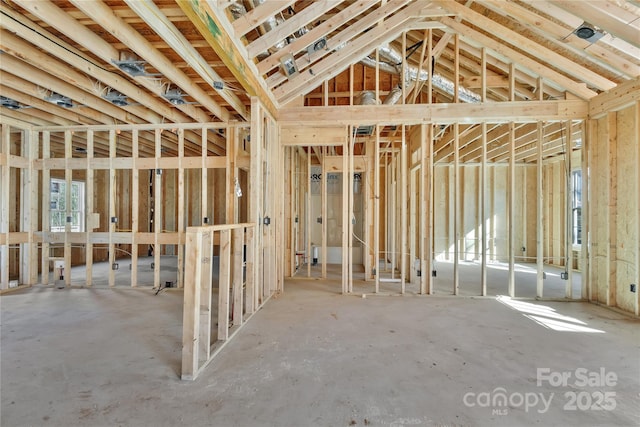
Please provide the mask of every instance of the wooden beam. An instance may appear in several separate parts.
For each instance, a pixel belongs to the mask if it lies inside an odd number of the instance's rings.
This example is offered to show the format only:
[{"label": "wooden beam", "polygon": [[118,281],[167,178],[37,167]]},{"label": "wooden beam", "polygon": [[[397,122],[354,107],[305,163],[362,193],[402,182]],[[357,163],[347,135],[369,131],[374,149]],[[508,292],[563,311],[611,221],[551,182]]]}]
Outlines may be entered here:
[{"label": "wooden beam", "polygon": [[[425,56],[425,53],[430,42],[429,41],[432,36],[432,31],[433,30],[429,29],[424,30],[422,44],[419,58],[420,58],[417,75],[420,76],[422,73],[425,62],[431,62],[431,55]],[[414,104],[422,90],[425,81],[418,79],[412,84],[412,99],[410,103]],[[431,80],[431,71],[427,71],[428,79],[426,80]],[[378,64],[378,59],[376,59],[376,64]]]},{"label": "wooden beam", "polygon": [[374,178],[374,206],[373,229],[374,260],[373,267],[375,270],[375,288],[374,292],[379,293],[380,273],[380,236],[381,232],[380,227],[380,198],[381,194],[380,181],[380,127],[376,125],[376,139],[374,147],[374,166],[373,170]]},{"label": "wooden beam", "polygon": [[160,236],[163,229],[162,213],[163,209],[162,186],[162,177],[163,171],[159,163],[162,156],[161,142],[162,138],[161,129],[156,129],[154,133],[155,141],[154,171],[153,178],[153,231],[154,279],[153,289],[160,289],[160,273],[161,247]]},{"label": "wooden beam", "polygon": [[38,247],[34,234],[38,229],[39,198],[38,181],[38,172],[35,166],[35,161],[38,157],[40,144],[39,137],[39,132],[35,130],[31,130],[25,133],[28,139],[28,153],[29,163],[26,172],[28,179],[29,202],[27,212],[22,212],[24,216],[28,217],[28,242],[26,246],[26,250],[25,257],[28,263],[27,273],[28,281],[23,284],[33,285],[38,282]]},{"label": "wooden beam", "polygon": [[305,202],[306,208],[305,233],[307,268],[307,277],[311,277],[311,258],[312,254],[311,252],[312,248],[311,241],[311,224],[312,220],[311,211],[311,161],[312,153],[310,147],[308,147],[306,153],[306,162],[304,186],[306,194],[306,198]]},{"label": "wooden beam", "polygon": [[[345,0],[317,0],[307,7],[273,28],[268,32],[250,43],[246,48],[249,57],[255,57],[260,53],[266,51],[277,43],[293,34],[301,28],[325,14],[327,10],[338,7]],[[263,7],[267,2],[266,2],[249,12],[248,14]],[[236,20],[233,24],[235,29],[237,23],[242,19],[246,17],[246,15]],[[271,2],[275,4],[281,5],[285,2]]]},{"label": "wooden beam", "polygon": [[386,15],[390,6],[395,6],[390,10],[395,10],[396,2],[390,3],[386,6],[376,10],[342,32],[337,36],[328,41],[330,46],[353,39],[347,46],[333,53],[327,58],[319,62],[314,61],[330,53],[324,50],[315,53],[299,60],[296,63],[300,71],[310,67],[313,72],[301,72],[274,90],[274,95],[283,105],[292,99],[315,86],[317,82],[332,78],[344,70],[352,63],[361,59],[372,51],[378,46],[396,37],[402,30],[402,24],[416,16],[425,4],[421,1],[409,6],[401,11],[394,14],[380,25],[362,35],[362,31],[367,28],[367,23]]},{"label": "wooden beam", "polygon": [[328,219],[327,214],[327,203],[328,178],[327,176],[328,172],[326,162],[326,158],[328,150],[328,147],[322,147],[322,157],[321,161],[322,167],[322,180],[321,178],[322,186],[321,190],[322,218],[322,278],[327,279],[327,254],[328,256],[327,247]]},{"label": "wooden beam", "polygon": [[[41,217],[41,229],[46,232],[50,232],[50,198],[51,192],[46,190],[50,188],[50,170],[42,170],[42,186],[43,190],[40,198],[42,202]],[[41,272],[42,276],[41,283],[45,285],[49,284],[50,259],[49,258],[50,247],[48,241],[42,240],[42,253]],[[50,132],[44,131],[42,134],[42,147],[41,158],[46,159],[50,157]],[[94,194],[88,191],[90,186],[88,183],[93,181],[93,175],[87,174],[87,189],[86,198],[87,211],[90,212],[89,207],[93,208],[93,200],[89,198]],[[88,255],[89,248],[87,248],[85,267],[89,273],[91,270],[91,265],[87,262],[91,260]],[[87,286],[91,287],[91,280],[87,272]],[[90,224],[86,220],[85,224]],[[91,134],[91,140],[93,135]]]},{"label": "wooden beam", "polygon": [[544,278],[544,224],[545,218],[543,212],[544,208],[543,183],[543,155],[544,129],[542,121],[537,123],[537,160],[536,164],[537,170],[536,178],[537,182],[537,191],[536,222],[537,226],[536,231],[536,240],[537,244],[536,257],[537,269],[536,284],[536,297],[543,298]]},{"label": "wooden beam", "polygon": [[[115,271],[113,267],[116,261],[115,246],[113,239],[113,233],[117,231],[117,222],[119,219],[116,211],[117,183],[116,170],[113,163],[116,155],[116,131],[112,129],[109,133],[109,163],[108,206],[108,237],[109,241],[108,244],[109,266],[108,281],[109,287],[115,287]],[[160,231],[156,229],[155,232],[157,233]]]},{"label": "wooden beam", "polygon": [[405,294],[405,290],[408,266],[412,260],[408,260],[408,241],[407,237],[408,233],[407,212],[407,198],[408,176],[409,174],[407,157],[408,153],[407,146],[405,125],[401,125],[402,139],[402,143],[400,153],[400,225],[400,256],[401,294]]},{"label": "wooden beam", "polygon": [[183,303],[183,323],[182,346],[182,359],[181,378],[184,380],[193,380],[197,376],[199,367],[200,327],[200,278],[202,274],[202,243],[201,234],[196,231],[187,230],[186,245],[189,251],[186,255],[186,259],[185,274],[189,277],[193,277],[195,280],[188,280],[185,285]]},{"label": "wooden beam", "polygon": [[621,84],[615,88],[599,95],[593,98],[589,101],[589,118],[594,119],[602,117],[611,111],[617,111],[631,106],[640,101],[640,76],[635,79]]},{"label": "wooden beam", "polygon": [[229,337],[229,324],[230,302],[229,298],[231,282],[231,235],[232,230],[221,230],[220,233],[219,282],[218,309],[218,335],[217,339],[220,341],[226,341]]},{"label": "wooden beam", "polygon": [[[88,61],[82,60],[76,55],[71,54],[60,44],[58,39],[50,38],[53,43],[44,41],[36,35],[29,36],[25,29],[20,30],[20,26],[28,26],[32,28],[36,25],[25,21],[24,16],[18,25],[14,25],[9,19],[3,20],[3,24],[12,25],[11,29],[19,35],[62,59],[87,74],[94,76],[127,96],[161,114],[168,119],[177,122],[184,122],[187,116],[201,122],[207,122],[211,120],[206,113],[193,105],[184,104],[176,107],[187,115],[178,114],[167,99],[164,106],[157,100],[164,100],[161,96],[163,92],[162,84],[154,77],[136,77],[135,81],[159,97],[155,99],[132,84]],[[113,60],[119,59],[119,52],[111,45],[50,1],[42,1],[37,4],[28,0],[16,0],[15,2],[77,43],[87,49],[107,63],[111,65]],[[33,32],[44,34],[45,41],[50,37],[47,33],[43,33],[39,27],[35,27]],[[2,12],[7,13],[3,7]]]},{"label": "wooden beam", "polygon": [[579,17],[583,20],[597,26],[613,36],[621,39],[635,47],[640,49],[640,38],[638,35],[638,25],[623,20],[617,19],[603,12],[593,4],[587,2],[574,3],[576,2],[563,2],[552,0],[549,2],[574,15]]},{"label": "wooden beam", "polygon": [[281,126],[281,144],[284,146],[318,146],[341,145],[346,137],[344,126],[305,127],[299,126]]},{"label": "wooden beam", "polygon": [[[66,167],[64,172],[66,189],[65,198],[65,205],[66,209],[65,216],[64,249],[64,278],[66,287],[71,287],[71,262],[72,252],[70,237],[71,231],[71,223],[68,218],[72,216],[71,211],[71,206],[72,170]],[[64,131],[64,152],[65,162],[72,158],[72,135],[71,131]]]},{"label": "wooden beam", "polygon": [[454,225],[453,229],[454,239],[454,251],[453,274],[453,295],[459,295],[459,266],[460,244],[460,182],[459,147],[459,125],[457,122],[453,124],[454,139],[453,152],[454,159],[453,164],[453,195],[454,199],[453,204],[453,219]]},{"label": "wooden beam", "polygon": [[250,10],[245,14],[234,21],[232,25],[234,33],[237,38],[241,37],[253,29],[258,27],[268,19],[278,14],[283,10],[294,4],[296,0],[285,0],[279,1],[265,2]]},{"label": "wooden beam", "polygon": [[[550,64],[554,67],[567,73],[569,73],[582,81],[586,82],[601,90],[607,90],[615,87],[615,83],[588,69],[576,63],[556,52],[543,46],[521,34],[501,25],[477,12],[456,2],[452,2],[436,1],[436,3],[474,25],[487,31],[491,34],[504,40],[524,51],[535,53],[535,57],[539,59],[542,63]],[[482,40],[476,40],[490,48],[492,46],[486,45]],[[491,38],[485,36],[484,41]],[[495,41],[490,44],[495,46]],[[457,22],[457,26],[462,26]],[[505,48],[504,52],[508,52]]]},{"label": "wooden beam", "polygon": [[[591,161],[590,147],[592,135],[590,129],[592,126],[590,120],[586,120],[581,123],[582,137],[581,160],[582,192],[582,204],[581,219],[582,223],[581,238],[581,259],[582,263],[581,268],[581,298],[587,301],[591,301],[590,287],[591,281],[591,265],[589,241],[591,223],[590,214],[590,192],[591,184],[590,179],[587,179]],[[640,120],[636,123],[639,128],[637,134],[640,134]]]},{"label": "wooden beam", "polygon": [[273,117],[277,117],[276,103],[272,94],[265,85],[264,80],[259,75],[254,63],[248,60],[244,46],[240,46],[239,41],[230,35],[235,33],[223,12],[217,9],[209,2],[194,0],[177,2],[180,7],[231,72],[251,98],[255,96],[259,98],[264,107]]},{"label": "wooden beam", "polygon": [[[0,65],[0,70],[2,70],[27,79],[31,82],[45,89],[70,97],[75,103],[84,105],[86,107],[108,115],[112,124],[114,118],[125,123],[140,123],[143,121],[138,117],[94,95],[91,95],[80,88],[83,86],[77,86],[61,79],[55,77],[40,70],[40,69],[21,61],[9,54],[4,54]],[[3,36],[1,44],[5,41]],[[75,83],[80,84],[77,80]]]},{"label": "wooden beam", "polygon": [[573,146],[572,121],[565,121],[566,130],[565,135],[566,140],[565,159],[565,234],[564,256],[565,272],[567,274],[565,292],[565,297],[569,299],[573,298],[573,291],[572,287],[573,283],[573,241],[572,237],[573,231],[573,205],[572,201],[573,197],[572,160]]},{"label": "wooden beam", "polygon": [[487,124],[482,122],[481,127],[482,136],[481,139],[482,145],[480,165],[480,189],[479,193],[480,199],[480,222],[479,227],[481,231],[480,241],[481,249],[481,295],[486,297],[487,291],[487,256],[486,251],[487,243],[487,208],[486,204],[487,192],[487,138]]},{"label": "wooden beam", "polygon": [[70,0],[74,5],[111,34],[120,40],[160,72],[168,79],[192,97],[199,103],[222,121],[229,121],[230,116],[228,111],[222,107],[214,100],[198,85],[179,69],[175,65],[136,30],[114,14],[111,8],[100,0],[94,0],[90,4],[82,0]]},{"label": "wooden beam", "polygon": [[249,221],[256,224],[255,232],[252,244],[248,249],[248,257],[253,263],[252,267],[254,288],[249,292],[253,295],[253,300],[249,300],[249,293],[247,296],[247,311],[250,307],[254,312],[259,307],[262,296],[260,290],[263,284],[261,256],[262,252],[262,224],[264,212],[262,211],[264,194],[262,193],[263,183],[263,173],[262,169],[263,161],[263,138],[264,126],[262,106],[257,97],[251,97],[251,125],[250,132],[253,136],[250,147],[251,163],[249,177],[250,189],[249,187],[248,217]]},{"label": "wooden beam", "polygon": [[177,130],[178,136],[178,166],[177,175],[178,173],[177,186],[178,197],[177,205],[177,224],[178,240],[179,242],[177,246],[177,288],[184,288],[184,246],[182,242],[184,242],[185,222],[185,216],[184,212],[185,206],[185,170],[183,166],[185,141],[184,136],[185,131],[182,129]]},{"label": "wooden beam", "polygon": [[371,0],[357,0],[352,4],[327,20],[313,28],[307,33],[288,44],[283,48],[273,53],[258,63],[257,66],[260,74],[266,74],[273,69],[280,65],[280,59],[284,56],[290,54],[294,55],[303,50],[316,41],[335,28],[339,28],[344,24],[371,8]]},{"label": "wooden beam", "polygon": [[348,169],[347,182],[348,210],[349,220],[347,224],[348,236],[348,265],[348,293],[353,293],[353,234],[355,217],[354,212],[354,157],[355,143],[354,128],[352,127],[349,131],[349,136],[347,139],[349,145],[348,154]]},{"label": "wooden beam", "polygon": [[[131,250],[131,287],[137,287],[138,283],[138,238],[138,234],[140,226],[139,210],[140,202],[140,170],[137,166],[137,162],[139,155],[139,134],[137,130],[132,130],[132,156],[133,160],[132,179],[131,217],[131,231],[133,236]],[[91,203],[91,209],[89,209],[89,204],[87,204],[87,212],[93,213],[93,203]],[[87,167],[87,182],[93,182],[88,180],[90,167]],[[92,151],[87,143],[88,159],[89,155]],[[148,187],[148,183],[145,179],[143,186],[145,189],[145,183]],[[88,183],[92,188],[93,193],[93,185]],[[87,131],[92,133],[92,131]]]},{"label": "wooden beam", "polygon": [[454,36],[454,61],[453,68],[454,66],[453,97],[453,103],[459,103],[460,76],[460,57],[459,46],[460,44],[459,40],[460,38],[458,32]]},{"label": "wooden beam", "polygon": [[606,192],[608,199],[607,215],[606,219],[607,223],[604,227],[608,228],[608,238],[609,248],[607,261],[608,265],[606,305],[613,307],[617,306],[618,267],[617,263],[618,259],[618,234],[617,229],[619,220],[618,215],[618,147],[619,143],[618,138],[618,117],[616,112],[609,112],[605,120],[604,119],[607,139],[606,143],[608,159],[607,157],[608,182],[606,185],[607,190]]},{"label": "wooden beam", "polygon": [[[530,71],[525,72],[516,68],[516,79],[518,83],[516,88],[519,95],[528,99],[537,99],[533,92],[528,88],[533,87],[537,87],[537,78],[531,75]],[[512,61],[505,60],[506,58],[500,59],[486,52],[486,60],[488,65],[496,72],[501,72],[505,74],[509,73],[509,65]],[[472,45],[461,39],[461,49],[465,51],[469,54],[478,58],[482,57],[482,46]],[[545,92],[552,99],[565,99],[565,94],[564,90],[560,90],[549,86],[545,88]],[[465,64],[474,69],[470,62],[465,58]]]},{"label": "wooden beam", "polygon": [[[350,173],[349,168],[349,148],[351,136],[344,140],[343,144],[342,163],[342,228],[342,294],[348,294],[349,272],[348,263],[350,262],[350,258],[348,252],[350,249],[349,223],[351,220],[348,207],[349,201],[348,174]],[[351,134],[352,127],[349,125],[349,133]]]},{"label": "wooden beam", "polygon": [[427,168],[427,161],[430,161],[427,157],[427,145],[432,142],[427,140],[427,133],[428,125],[422,124],[420,130],[420,163],[419,186],[419,233],[420,239],[419,243],[420,251],[419,255],[420,263],[420,294],[427,294],[428,271],[430,272],[429,264],[427,258],[430,251],[427,249],[427,242],[430,242],[430,236],[427,235],[427,222],[429,215],[428,210],[427,188],[430,186]]},{"label": "wooden beam", "polygon": [[534,123],[538,120],[555,121],[569,119],[583,119],[587,117],[588,102],[578,100],[562,101],[529,101],[496,103],[492,102],[472,104],[424,104],[353,106],[286,108],[280,109],[279,122],[283,127],[304,126],[324,126],[347,125],[351,123],[362,125],[395,125],[399,124],[414,125],[426,123],[450,124],[455,122],[464,123],[503,123],[511,121],[525,123]]},{"label": "wooden beam", "polygon": [[242,325],[244,318],[244,282],[243,278],[244,264],[245,229],[241,228],[232,229],[232,240],[233,244],[232,248],[233,254],[232,263],[233,267],[232,280],[233,308],[232,315],[234,328],[235,327]]},{"label": "wooden beam", "polygon": [[[190,68],[203,78],[208,85],[213,87],[214,82],[224,82],[224,79],[217,74],[209,64],[191,44],[170,19],[165,16],[160,8],[151,0],[125,0],[128,6],[150,26],[172,49],[186,61]],[[248,112],[243,102],[226,86],[222,89],[216,91],[232,108],[244,118],[248,120]]]},{"label": "wooden beam", "polygon": [[509,241],[508,246],[508,293],[511,298],[515,297],[515,215],[515,208],[516,186],[515,182],[516,178],[515,149],[515,126],[513,122],[509,122],[509,176],[508,183],[509,187],[508,196],[508,237]]},{"label": "wooden beam", "polygon": [[[220,243],[219,235],[210,229],[198,233],[198,240],[196,246],[197,256],[196,261],[199,270],[196,270],[196,274],[187,276],[188,280],[185,283],[185,295],[184,308],[186,311],[186,298],[187,288],[191,283],[199,294],[199,305],[195,311],[200,314],[196,318],[199,325],[199,344],[197,348],[198,355],[198,359],[209,360],[211,353],[212,329],[213,329],[212,320],[213,267],[215,236]],[[193,247],[187,255],[188,256],[193,256]],[[187,240],[186,244],[192,243]],[[185,273],[187,272],[185,265]]]},{"label": "wooden beam", "polygon": [[[636,211],[636,230],[635,228],[637,245],[635,262],[636,266],[636,287],[640,285],[640,172],[636,167],[636,184],[637,192],[635,197],[636,203],[635,209]],[[637,164],[640,164],[640,101],[637,101],[635,107],[634,131],[635,139],[635,143],[637,158]],[[640,316],[640,293],[637,289],[636,297],[634,302],[635,306],[635,315]],[[583,243],[585,240],[585,234],[583,231]],[[584,173],[583,177],[587,176]]]},{"label": "wooden beam", "polygon": [[3,123],[1,128],[0,149],[2,157],[2,161],[0,165],[0,236],[3,240],[0,244],[0,290],[5,290],[9,288],[9,242],[10,232],[9,215],[11,187],[11,175],[10,171],[11,167],[11,126]]},{"label": "wooden beam", "polygon": [[553,17],[565,25],[562,25],[544,17],[543,15],[512,2],[506,2],[499,0],[475,0],[479,3],[495,12],[508,17],[517,21],[519,25],[523,25],[532,31],[550,41],[556,46],[569,50],[573,53],[616,74],[631,78],[640,75],[640,66],[620,55],[612,55],[612,51],[605,45],[598,43],[593,43],[580,38],[566,27],[572,25],[554,14],[548,15]]},{"label": "wooden beam", "polygon": [[515,62],[521,67],[528,69],[532,72],[553,82],[560,87],[583,99],[591,99],[598,93],[588,88],[583,84],[575,81],[553,70],[539,62],[515,50],[500,42],[450,18],[443,17],[440,21],[448,26],[466,39],[469,44],[479,47],[483,46],[495,52],[494,54],[507,58],[509,62]]},{"label": "wooden beam", "polygon": [[[553,19],[558,21],[567,27],[566,31],[571,32],[585,21],[574,14],[570,13],[548,1],[530,0],[524,0],[521,2],[539,11],[544,15],[553,17]],[[603,37],[598,40],[598,44],[600,44],[611,53],[611,48],[624,53],[631,59],[640,57],[640,49],[628,43],[624,40],[611,35],[606,32]]]}]

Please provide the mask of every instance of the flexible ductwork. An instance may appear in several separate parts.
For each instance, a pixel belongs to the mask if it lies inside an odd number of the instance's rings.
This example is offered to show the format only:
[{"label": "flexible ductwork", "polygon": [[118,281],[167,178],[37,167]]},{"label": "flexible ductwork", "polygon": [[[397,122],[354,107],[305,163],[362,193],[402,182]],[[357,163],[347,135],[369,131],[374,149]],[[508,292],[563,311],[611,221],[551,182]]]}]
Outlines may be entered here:
[{"label": "flexible ductwork", "polygon": [[239,2],[234,2],[229,5],[229,10],[234,20],[238,19],[239,18],[247,13],[247,11],[243,4]]},{"label": "flexible ductwork", "polygon": [[[401,53],[387,44],[378,48],[378,55],[379,59],[378,66],[380,70],[399,75],[402,71],[402,63],[404,59]],[[414,66],[406,66],[404,84],[407,85],[417,80],[422,81],[428,80],[428,71],[422,70],[418,74],[418,68]],[[442,90],[450,95],[454,96],[454,83],[442,75],[434,74],[432,80],[432,85]],[[477,103],[481,100],[479,95],[462,87],[458,87],[458,100],[469,103]],[[376,67],[376,62],[374,58],[368,57],[360,61],[363,65],[371,67]],[[400,95],[393,96],[394,102],[385,100],[384,104],[396,104],[401,98],[401,88]],[[388,98],[392,95],[393,91],[391,92]]]},{"label": "flexible ductwork", "polygon": [[394,105],[398,103],[402,98],[403,92],[402,87],[398,86],[397,86],[392,89],[384,100],[383,103],[385,105]]},{"label": "flexible ductwork", "polygon": [[368,90],[360,93],[356,99],[355,102],[356,105],[373,105],[377,104],[375,93],[376,92]]}]

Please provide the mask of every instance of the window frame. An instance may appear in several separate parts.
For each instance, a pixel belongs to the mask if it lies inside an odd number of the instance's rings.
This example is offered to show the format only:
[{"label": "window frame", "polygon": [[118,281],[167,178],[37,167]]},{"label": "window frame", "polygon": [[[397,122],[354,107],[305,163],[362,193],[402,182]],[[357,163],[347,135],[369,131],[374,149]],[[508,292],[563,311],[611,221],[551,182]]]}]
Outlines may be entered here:
[{"label": "window frame", "polygon": [[571,171],[571,184],[572,193],[571,197],[572,213],[572,246],[574,250],[580,250],[582,245],[582,187],[582,169],[576,169]]},{"label": "window frame", "polygon": [[[57,178],[51,176],[49,186],[50,197],[49,208],[49,228],[50,232],[66,232],[66,221],[68,212],[72,219],[70,230],[72,232],[84,232],[86,229],[86,182],[78,180],[71,180],[71,209],[67,211],[66,206],[66,180]],[[64,210],[60,209],[60,201],[63,200]],[[75,190],[77,187],[77,200],[74,202]],[[54,192],[54,186],[58,191]],[[74,203],[77,209],[73,209]]]}]

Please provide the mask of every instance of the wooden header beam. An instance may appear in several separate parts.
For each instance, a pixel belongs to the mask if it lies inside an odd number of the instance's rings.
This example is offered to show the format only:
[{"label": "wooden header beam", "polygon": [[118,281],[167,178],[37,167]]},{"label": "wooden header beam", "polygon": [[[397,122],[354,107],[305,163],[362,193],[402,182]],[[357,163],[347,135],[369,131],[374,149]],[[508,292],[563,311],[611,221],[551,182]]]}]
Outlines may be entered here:
[{"label": "wooden header beam", "polygon": [[529,101],[490,103],[458,104],[417,104],[395,105],[309,107],[289,108],[280,109],[279,124],[284,127],[315,125],[319,126],[356,124],[361,125],[387,125],[400,124],[411,125],[425,123],[435,123],[444,124],[457,122],[462,123],[500,123],[512,121],[519,122],[553,121],[587,119],[589,103],[581,100],[561,100],[559,101]]},{"label": "wooden header beam", "polygon": [[616,111],[631,106],[636,102],[640,101],[640,76],[634,80],[621,84],[614,88],[591,99],[589,103],[589,117],[592,119],[599,118],[612,111]]},{"label": "wooden header beam", "polygon": [[238,81],[241,86],[247,91],[248,95],[258,97],[265,108],[273,117],[277,117],[277,107],[272,94],[265,86],[264,80],[259,77],[255,64],[247,60],[247,56],[243,53],[244,47],[238,46],[231,35],[235,32],[222,12],[216,9],[208,2],[193,0],[177,2],[180,7]]}]

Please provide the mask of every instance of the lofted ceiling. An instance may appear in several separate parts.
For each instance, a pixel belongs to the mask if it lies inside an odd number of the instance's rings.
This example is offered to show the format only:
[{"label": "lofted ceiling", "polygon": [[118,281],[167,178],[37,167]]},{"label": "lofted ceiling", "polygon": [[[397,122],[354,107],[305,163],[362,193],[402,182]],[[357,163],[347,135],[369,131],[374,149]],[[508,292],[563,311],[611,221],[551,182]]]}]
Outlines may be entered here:
[{"label": "lofted ceiling", "polygon": [[[476,0],[470,1],[382,0],[248,0],[237,2],[218,0],[2,0],[0,6],[0,91],[3,116],[38,125],[73,125],[250,121],[251,96],[258,97],[274,115],[283,106],[348,105],[363,102],[362,91],[374,91],[373,103],[384,102],[407,75],[401,96],[391,101],[400,103],[510,101],[561,99],[589,99],[640,75],[640,2],[628,0],[566,1],[542,0]],[[496,129],[494,141],[500,141],[504,133]],[[214,134],[212,144],[224,147]],[[473,160],[473,150],[462,157]],[[480,139],[469,138],[469,147]],[[479,133],[471,126],[468,135]],[[432,79],[426,79],[432,66]]]}]

